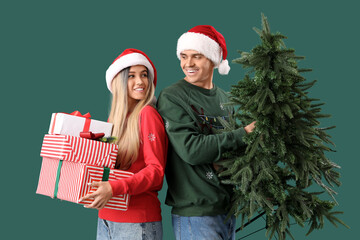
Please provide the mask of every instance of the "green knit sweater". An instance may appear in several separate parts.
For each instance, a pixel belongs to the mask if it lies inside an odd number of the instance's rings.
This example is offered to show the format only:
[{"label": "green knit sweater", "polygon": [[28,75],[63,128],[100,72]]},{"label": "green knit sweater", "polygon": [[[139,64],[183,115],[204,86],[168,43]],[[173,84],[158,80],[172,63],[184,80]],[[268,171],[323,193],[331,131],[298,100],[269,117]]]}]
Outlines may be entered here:
[{"label": "green knit sweater", "polygon": [[162,91],[158,99],[158,110],[164,121],[169,140],[168,159],[165,173],[168,186],[168,190],[166,200],[166,204],[173,207],[172,213],[184,216],[210,216],[227,213],[232,192],[231,187],[221,184],[213,167],[213,163],[221,160],[222,153],[239,148],[244,146],[242,139],[245,133],[244,129],[238,129],[232,132],[214,133],[214,129],[218,129],[222,128],[216,117],[221,117],[228,118],[232,108],[223,105],[228,102],[227,94],[221,89],[215,86],[210,90],[201,88],[189,83],[185,80],[181,80]]}]

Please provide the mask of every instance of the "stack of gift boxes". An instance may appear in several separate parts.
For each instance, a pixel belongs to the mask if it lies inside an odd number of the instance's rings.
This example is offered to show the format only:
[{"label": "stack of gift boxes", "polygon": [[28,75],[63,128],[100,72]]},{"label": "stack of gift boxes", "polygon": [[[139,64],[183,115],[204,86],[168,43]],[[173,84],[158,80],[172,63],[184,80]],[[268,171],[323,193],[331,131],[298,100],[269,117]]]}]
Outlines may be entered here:
[{"label": "stack of gift boxes", "polygon": [[[117,155],[118,147],[117,145],[81,137],[79,136],[99,136],[110,137],[113,125],[109,123],[91,119],[89,115],[82,115],[77,111],[71,114],[59,113],[52,114],[49,132],[44,137],[40,155],[43,158],[38,185],[36,193],[72,202],[83,204],[90,204],[94,199],[79,201],[83,196],[96,191],[88,185],[95,181],[111,181],[132,176],[133,173],[125,171],[114,169]],[[125,194],[112,197],[104,207],[108,208],[126,211],[129,203],[129,195]]]}]

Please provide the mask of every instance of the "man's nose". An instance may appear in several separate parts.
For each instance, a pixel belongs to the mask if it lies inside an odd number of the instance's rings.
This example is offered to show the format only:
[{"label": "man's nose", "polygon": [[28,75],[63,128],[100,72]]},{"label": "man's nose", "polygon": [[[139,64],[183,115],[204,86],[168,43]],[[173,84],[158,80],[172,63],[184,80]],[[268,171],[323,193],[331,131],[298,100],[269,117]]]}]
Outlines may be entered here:
[{"label": "man's nose", "polygon": [[186,62],[186,66],[193,66],[194,64],[193,58],[192,57],[188,57],[190,58],[187,58]]}]

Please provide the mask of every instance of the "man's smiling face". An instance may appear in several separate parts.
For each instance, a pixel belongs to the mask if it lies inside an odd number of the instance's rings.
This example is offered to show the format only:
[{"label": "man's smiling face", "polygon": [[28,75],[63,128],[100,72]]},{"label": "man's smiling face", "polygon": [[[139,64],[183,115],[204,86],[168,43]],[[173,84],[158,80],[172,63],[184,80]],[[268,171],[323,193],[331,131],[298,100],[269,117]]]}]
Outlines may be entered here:
[{"label": "man's smiling face", "polygon": [[185,80],[194,85],[205,88],[212,88],[212,79],[213,75],[214,65],[211,60],[207,58],[202,54],[194,50],[183,50],[180,55],[180,64],[183,71],[185,75]]}]

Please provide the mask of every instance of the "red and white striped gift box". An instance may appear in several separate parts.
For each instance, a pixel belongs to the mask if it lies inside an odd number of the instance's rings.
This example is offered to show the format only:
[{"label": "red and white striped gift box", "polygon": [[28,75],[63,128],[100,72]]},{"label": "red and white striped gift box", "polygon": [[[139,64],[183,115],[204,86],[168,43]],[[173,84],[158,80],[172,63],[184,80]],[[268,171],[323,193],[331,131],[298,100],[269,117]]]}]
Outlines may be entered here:
[{"label": "red and white striped gift box", "polygon": [[55,135],[45,134],[41,150],[40,156],[45,157],[60,159],[67,161],[75,162],[80,163],[85,163],[91,165],[103,167],[114,168],[116,160],[118,148],[117,144],[111,144],[93,140],[77,137],[66,135]]},{"label": "red and white striped gift box", "polygon": [[[104,172],[104,168],[84,164],[58,160],[59,159],[48,158],[44,157],[43,160],[37,189],[36,193],[76,203],[89,204],[94,200],[90,199],[80,203],[78,200],[87,194],[96,191],[87,184],[96,181],[102,181]],[[126,211],[129,204],[129,194],[125,194],[112,197],[104,207],[107,208]],[[108,176],[108,180],[114,181],[123,178],[131,177],[134,173],[115,169],[110,169]]]}]

